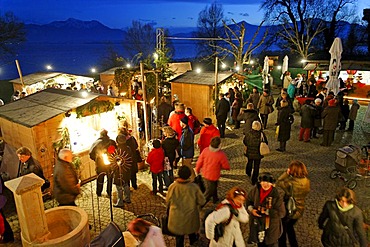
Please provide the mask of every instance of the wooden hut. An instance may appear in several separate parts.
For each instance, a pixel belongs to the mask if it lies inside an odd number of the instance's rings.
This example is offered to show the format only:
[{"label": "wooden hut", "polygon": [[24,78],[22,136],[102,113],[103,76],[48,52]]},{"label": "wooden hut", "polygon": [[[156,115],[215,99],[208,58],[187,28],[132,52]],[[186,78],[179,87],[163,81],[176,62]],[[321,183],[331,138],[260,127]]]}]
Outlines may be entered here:
[{"label": "wooden hut", "polygon": [[92,84],[94,82],[94,78],[90,77],[76,75],[63,73],[59,72],[38,72],[36,73],[30,74],[22,77],[22,80],[19,78],[10,81],[13,85],[14,91],[19,90],[20,92],[24,91],[29,95],[34,93],[45,89],[51,87],[66,89],[68,87],[72,87],[70,88],[76,87],[78,91],[82,87],[86,87],[88,83]]},{"label": "wooden hut", "polygon": [[[187,106],[191,107],[195,116],[197,116],[200,121],[206,117],[211,117],[215,114],[213,113],[215,94],[214,96],[215,88],[215,72],[204,72],[198,73],[194,71],[187,71],[187,72],[171,80],[171,91],[172,95],[177,94],[181,102]],[[224,83],[225,81],[233,76],[234,72],[222,72],[218,74],[218,78],[217,82],[220,84]]]},{"label": "wooden hut", "polygon": [[[103,95],[88,93],[85,91],[74,91],[49,88],[0,107],[0,128],[2,137],[6,144],[16,148],[23,146],[30,148],[34,157],[39,161],[44,171],[45,177],[52,181],[53,168],[56,156],[55,149],[66,145],[69,145],[74,154],[81,159],[80,176],[81,181],[86,181],[92,178],[96,175],[94,162],[90,159],[88,154],[92,143],[99,137],[100,130],[104,128],[108,131],[108,135],[115,140],[119,128],[123,125],[127,126],[133,130],[132,135],[138,139],[137,125],[136,116],[137,118],[138,101],[119,98],[114,98]],[[1,168],[2,173],[6,167],[17,166],[16,164],[7,164],[5,159]],[[14,174],[9,176],[14,179]]]}]

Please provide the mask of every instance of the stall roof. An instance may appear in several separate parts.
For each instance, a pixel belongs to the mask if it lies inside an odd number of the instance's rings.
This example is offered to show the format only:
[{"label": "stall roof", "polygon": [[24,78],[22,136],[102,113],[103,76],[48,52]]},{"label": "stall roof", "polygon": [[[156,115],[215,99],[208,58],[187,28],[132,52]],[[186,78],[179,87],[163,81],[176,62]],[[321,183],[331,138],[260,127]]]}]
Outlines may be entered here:
[{"label": "stall roof", "polygon": [[[370,71],[370,61],[362,61],[343,60],[341,63],[342,70],[355,70]],[[304,68],[304,70],[319,70],[328,71],[330,62],[329,60],[308,60]]]},{"label": "stall roof", "polygon": [[50,88],[49,88],[13,102],[0,107],[0,117],[4,118],[27,127],[33,127],[58,115],[85,104],[98,97],[100,95],[89,93],[85,98],[81,93],[81,91],[74,91]]},{"label": "stall roof", "polygon": [[[194,71],[187,71],[187,72],[169,81],[172,83],[184,83],[191,84],[210,85],[214,85],[215,81],[215,72],[204,72],[198,73]],[[232,72],[221,72],[219,73],[218,74],[218,83],[220,83],[231,77],[234,73]]]},{"label": "stall roof", "polygon": [[[81,78],[82,79],[85,81],[89,81],[89,80],[93,81],[93,78],[89,77],[82,76],[78,75],[69,74],[58,72],[38,72],[36,73],[31,74],[24,76],[23,77],[23,81],[25,85],[31,85],[35,83],[56,78],[56,77],[63,76],[63,75],[71,78],[75,77],[77,80]],[[20,84],[21,84],[21,82],[20,78],[18,78],[10,81],[11,83]]]}]

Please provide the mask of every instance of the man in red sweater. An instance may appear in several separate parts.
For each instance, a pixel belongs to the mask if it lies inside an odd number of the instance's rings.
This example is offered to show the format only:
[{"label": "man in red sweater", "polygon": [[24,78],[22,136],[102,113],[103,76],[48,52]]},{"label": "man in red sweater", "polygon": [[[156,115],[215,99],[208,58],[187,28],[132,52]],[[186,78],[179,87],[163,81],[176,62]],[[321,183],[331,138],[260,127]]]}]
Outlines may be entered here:
[{"label": "man in red sweater", "polygon": [[159,140],[155,139],[154,141],[153,139],[153,149],[150,151],[146,160],[150,167],[150,170],[152,174],[152,187],[153,189],[152,194],[155,195],[157,194],[157,179],[159,183],[159,193],[163,194],[163,181],[164,161],[164,151]]},{"label": "man in red sweater", "polygon": [[205,195],[207,203],[212,197],[214,205],[219,201],[217,193],[218,181],[220,177],[222,169],[226,170],[230,170],[230,166],[226,155],[221,149],[221,141],[220,137],[213,137],[211,141],[210,146],[204,149],[200,155],[196,164],[196,172],[201,173],[204,179],[206,187]]},{"label": "man in red sweater", "polygon": [[218,136],[219,138],[220,134],[220,133],[218,129],[213,125],[212,120],[211,118],[205,118],[203,121],[204,126],[202,128],[200,132],[200,135],[198,140],[197,143],[200,150],[200,154],[206,147],[209,147],[212,138]]},{"label": "man in red sweater", "polygon": [[168,125],[172,127],[173,131],[174,129],[177,134],[177,137],[179,141],[180,141],[182,133],[182,128],[180,124],[180,120],[184,117],[186,116],[184,112],[185,110],[184,104],[180,103],[178,103],[175,105],[175,109],[174,113],[171,113],[168,120]]}]

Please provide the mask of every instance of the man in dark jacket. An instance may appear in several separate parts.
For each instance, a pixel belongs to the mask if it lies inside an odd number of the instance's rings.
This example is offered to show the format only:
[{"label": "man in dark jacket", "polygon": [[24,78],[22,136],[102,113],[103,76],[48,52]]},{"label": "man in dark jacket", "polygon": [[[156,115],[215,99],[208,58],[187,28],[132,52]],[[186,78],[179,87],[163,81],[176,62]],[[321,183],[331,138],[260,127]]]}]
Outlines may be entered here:
[{"label": "man in dark jacket", "polygon": [[76,197],[80,194],[80,185],[77,173],[72,164],[73,157],[72,152],[68,149],[61,149],[58,155],[58,159],[54,168],[54,184],[53,193],[55,198],[59,204],[59,206],[76,206],[75,201]]},{"label": "man in dark jacket", "polygon": [[32,157],[32,153],[29,148],[25,147],[21,147],[15,152],[18,156],[19,160],[17,177],[23,176],[32,173],[36,174],[36,175],[45,180],[45,183],[42,185],[41,190],[43,191],[48,188],[50,187],[50,182],[44,177],[43,170],[41,166],[38,162],[37,160]]},{"label": "man in dark jacket", "polygon": [[314,126],[315,108],[311,105],[312,101],[308,99],[307,99],[301,109],[301,126],[299,134],[299,141],[310,142],[311,130]]},{"label": "man in dark jacket", "polygon": [[170,114],[172,110],[172,107],[168,102],[167,98],[164,96],[162,96],[161,101],[161,102],[158,107],[158,120],[160,124],[160,126],[162,126],[168,122],[168,119]]},{"label": "man in dark jacket", "polygon": [[239,115],[238,114],[237,120],[240,121],[244,120],[245,122],[243,126],[243,134],[245,135],[250,131],[252,127],[252,123],[255,121],[257,121],[261,122],[258,113],[254,108],[254,104],[252,103],[248,103],[246,109],[242,108]]},{"label": "man in dark jacket", "polygon": [[[105,164],[103,159],[103,155],[108,153],[107,151],[109,146],[116,146],[115,141],[109,138],[108,133],[108,131],[103,129],[100,133],[100,137],[94,142],[90,149],[90,150],[89,154],[91,159],[95,161],[97,177],[97,183],[96,192],[98,196],[102,196],[101,195],[103,188],[104,180],[104,176],[108,174],[110,171],[110,164]],[[107,189],[106,191],[109,197],[111,195],[112,187],[112,180],[111,176],[107,176]]]},{"label": "man in dark jacket", "polygon": [[216,107],[216,111],[217,125],[220,132],[220,137],[223,138],[225,137],[225,133],[226,123],[227,116],[230,109],[230,105],[228,101],[224,98],[224,94],[220,92],[219,96],[219,100],[217,103]]},{"label": "man in dark jacket", "polygon": [[337,127],[339,119],[340,119],[341,115],[340,109],[336,104],[336,99],[332,99],[328,101],[328,107],[326,107],[323,111],[321,115],[323,120],[323,142],[319,145],[324,146],[330,146],[334,140],[335,131]]}]

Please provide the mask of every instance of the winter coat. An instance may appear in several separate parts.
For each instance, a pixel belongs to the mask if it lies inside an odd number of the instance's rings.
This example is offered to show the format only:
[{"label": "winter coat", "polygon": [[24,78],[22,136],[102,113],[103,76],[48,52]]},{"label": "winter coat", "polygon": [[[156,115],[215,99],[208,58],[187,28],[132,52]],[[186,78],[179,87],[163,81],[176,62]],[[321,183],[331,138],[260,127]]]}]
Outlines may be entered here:
[{"label": "winter coat", "polygon": [[250,234],[248,242],[253,242],[257,244],[258,240],[257,236],[259,229],[265,231],[265,235],[264,242],[268,245],[276,243],[280,237],[282,233],[282,226],[281,219],[285,216],[286,212],[282,196],[280,195],[278,190],[274,187],[264,200],[260,204],[260,193],[261,185],[258,183],[249,193],[246,201],[246,205],[249,213],[253,209],[258,209],[259,205],[266,208],[267,202],[267,198],[272,197],[271,208],[269,209],[270,225],[268,229],[265,229],[266,215],[262,214],[262,217],[255,217],[250,213],[250,221],[249,219],[250,227]]},{"label": "winter coat", "polygon": [[285,193],[286,197],[286,201],[288,197],[291,196],[291,187],[292,185],[293,192],[293,196],[296,201],[296,204],[297,210],[291,218],[294,219],[298,219],[302,217],[303,215],[304,210],[305,206],[305,199],[308,194],[310,191],[310,181],[307,177],[302,178],[294,177],[287,174],[287,172],[284,172],[278,179],[276,185],[278,187],[282,188]]},{"label": "winter coat", "polygon": [[252,103],[254,105],[254,109],[258,109],[257,107],[259,99],[260,99],[260,93],[256,92],[258,93],[252,93],[250,94],[248,99],[247,100],[248,103]]},{"label": "winter coat", "polygon": [[273,109],[274,100],[272,96],[271,95],[265,96],[262,94],[258,103],[257,108],[259,109],[259,113],[262,114],[268,114],[272,113]]},{"label": "winter coat", "polygon": [[219,120],[226,120],[228,113],[230,109],[230,103],[224,98],[222,98],[222,99],[218,101],[216,106],[216,110],[215,115],[216,113],[216,118]]},{"label": "winter coat", "polygon": [[150,151],[146,160],[150,167],[150,171],[155,174],[157,174],[164,171],[164,160],[165,156],[164,155],[164,151],[162,147],[159,148],[154,148]]},{"label": "winter coat", "polygon": [[180,153],[179,155],[183,158],[193,158],[194,154],[194,136],[193,131],[188,127],[186,127],[182,129],[182,133],[180,141]]},{"label": "winter coat", "polygon": [[348,117],[350,120],[354,120],[352,121],[356,120],[357,116],[358,109],[360,109],[360,105],[357,103],[353,103],[351,107],[351,111],[350,109]]},{"label": "winter coat", "polygon": [[149,227],[149,230],[144,240],[140,243],[140,247],[165,247],[166,245],[164,239],[164,237],[160,228],[156,226],[153,225]]},{"label": "winter coat", "polygon": [[292,80],[291,76],[285,75],[283,81],[283,86],[284,88],[288,88],[289,85],[291,85]]},{"label": "winter coat", "polygon": [[73,204],[76,198],[80,193],[80,189],[78,185],[79,182],[77,173],[72,164],[58,158],[55,167],[54,165],[53,180],[54,180],[53,187],[53,194],[55,198],[59,204]]},{"label": "winter coat", "polygon": [[45,180],[44,173],[43,175],[43,170],[41,166],[38,161],[31,156],[30,156],[28,160],[24,163],[22,163],[19,160],[17,177],[23,176],[28,174],[33,173],[37,175],[39,177]]},{"label": "winter coat", "polygon": [[349,119],[354,121],[354,119],[355,121],[357,117],[357,113],[360,107],[361,106],[357,103],[353,103],[350,109],[349,115],[348,117]]},{"label": "winter coat", "polygon": [[342,116],[341,121],[347,121],[349,116],[350,110],[350,108],[348,104],[345,104],[340,107]]},{"label": "winter coat", "polygon": [[198,158],[196,165],[196,172],[199,173],[201,172],[203,177],[208,180],[211,181],[218,181],[220,177],[222,169],[226,170],[230,170],[230,167],[229,162],[226,155],[223,151],[218,148],[217,149],[210,146],[206,148],[205,148]]},{"label": "winter coat", "polygon": [[187,180],[178,179],[169,186],[166,198],[166,203],[168,210],[169,208],[168,226],[169,231],[175,234],[180,235],[187,235],[192,233],[196,233],[200,227],[200,218],[199,214],[201,205],[202,207],[206,202],[205,198],[198,185]]},{"label": "winter coat", "polygon": [[116,146],[116,145],[115,141],[114,141],[108,137],[100,137],[93,143],[90,149],[89,154],[91,159],[95,161],[96,170],[97,174],[101,173],[102,172],[109,172],[110,166],[105,165],[103,159],[102,154],[107,154],[107,150],[109,146]]},{"label": "winter coat", "polygon": [[320,104],[319,106],[316,105],[314,106],[315,110],[314,123],[314,127],[321,127],[322,125],[322,121],[321,114],[323,110],[323,108]]},{"label": "winter coat", "polygon": [[251,129],[245,136],[243,140],[243,144],[247,147],[246,156],[250,159],[262,159],[264,156],[260,154],[261,134],[261,132],[264,137],[265,142],[268,143],[265,135],[262,131],[258,131]]},{"label": "winter coat", "polygon": [[304,104],[301,109],[301,128],[313,128],[314,126],[314,121],[315,111],[314,107],[308,104]]},{"label": "winter coat", "polygon": [[138,149],[138,144],[135,138],[136,137],[131,136],[127,136],[128,138],[126,141],[127,146],[130,148],[132,155],[131,173],[137,173],[138,171],[138,167],[137,163],[142,161],[141,155],[139,150]]},{"label": "winter coat", "polygon": [[[133,155],[131,149],[127,144],[127,142],[123,144],[118,144],[114,159],[116,163],[114,167],[113,179],[113,183],[116,185],[123,186],[124,183],[129,183],[131,176],[131,172],[133,161]],[[120,164],[116,161],[120,161],[121,163]]]},{"label": "winter coat", "polygon": [[343,220],[349,229],[356,238],[359,243],[361,247],[367,247],[367,241],[365,231],[363,227],[363,215],[361,210],[356,205],[351,209],[344,211],[340,210],[336,200],[333,201],[327,201],[324,206],[318,220],[319,228],[324,230],[323,231],[321,239],[322,243],[325,247],[353,247],[354,244],[351,238],[347,232],[344,228],[338,216],[339,212],[342,216]]},{"label": "winter coat", "polygon": [[201,154],[203,150],[210,145],[211,141],[212,138],[218,136],[219,138],[220,134],[220,133],[218,129],[213,125],[205,126],[207,125],[203,126],[200,132],[199,138],[197,142],[199,149],[200,147],[200,152]]},{"label": "winter coat", "polygon": [[[288,102],[288,105],[292,113],[294,113],[295,112],[291,98],[290,99],[289,95],[287,96],[285,100]],[[275,103],[275,107],[278,111],[281,107],[281,102],[283,99],[283,98],[280,94]]]},{"label": "winter coat", "polygon": [[188,118],[188,125],[190,129],[194,132],[194,125],[195,121],[199,120],[196,118],[198,117],[196,117],[192,114],[187,116]]},{"label": "winter coat", "polygon": [[162,142],[162,147],[164,151],[165,157],[168,157],[170,164],[173,164],[176,158],[176,151],[179,146],[179,142],[175,136],[171,137],[166,137]]},{"label": "winter coat", "polygon": [[296,88],[294,84],[289,84],[289,86],[287,88],[287,92],[290,98],[293,99],[294,99],[295,95]]},{"label": "winter coat", "polygon": [[291,128],[291,124],[289,120],[290,110],[288,106],[282,108],[278,111],[278,115],[277,122],[279,127],[278,140],[278,141],[283,142],[285,142],[289,140],[290,138]]},{"label": "winter coat", "polygon": [[172,110],[172,106],[169,104],[165,102],[162,102],[158,107],[158,119],[160,123],[166,124],[168,122],[169,116]]},{"label": "winter coat", "polygon": [[243,133],[244,135],[251,130],[252,124],[255,121],[261,122],[260,118],[257,111],[253,109],[247,109],[242,111],[242,113],[238,115],[237,120],[240,121],[244,120],[245,122],[243,126]]},{"label": "winter coat", "polygon": [[182,128],[180,124],[180,120],[184,117],[186,116],[184,112],[176,112],[170,116],[168,120],[168,125],[172,127],[172,128],[177,134],[178,140],[180,140],[182,132]]},{"label": "winter coat", "polygon": [[242,108],[243,104],[243,99],[241,98],[235,98],[234,102],[232,104],[232,119],[235,121],[237,121],[237,118],[241,108]]},{"label": "winter coat", "polygon": [[[233,242],[236,247],[242,247],[246,246],[240,227],[240,223],[247,223],[249,219],[249,216],[243,204],[242,207],[237,209],[238,216],[233,215],[229,224],[225,226],[224,235],[216,242],[214,239],[214,227],[206,228],[206,234],[207,238],[211,240],[209,247],[226,247],[233,246]],[[228,220],[230,216],[230,210],[228,206],[223,206],[209,215],[206,220],[206,226],[211,225],[215,225]],[[226,199],[221,202],[223,204],[230,204],[230,202]]]},{"label": "winter coat", "polygon": [[325,108],[324,109],[321,115],[323,120],[323,130],[335,130],[337,127],[338,123],[341,118],[341,115],[340,108],[336,106],[329,106]]}]

